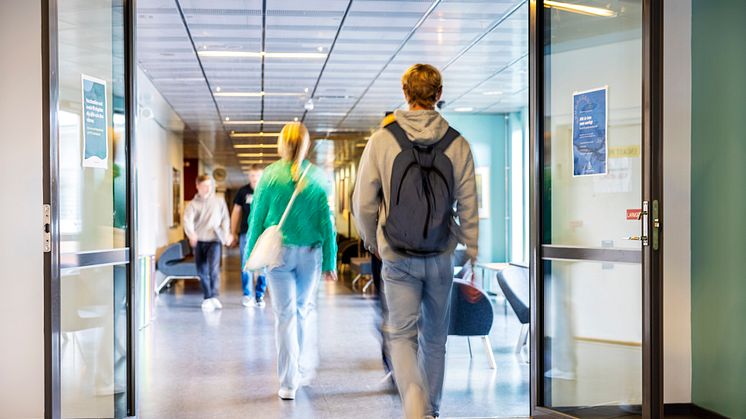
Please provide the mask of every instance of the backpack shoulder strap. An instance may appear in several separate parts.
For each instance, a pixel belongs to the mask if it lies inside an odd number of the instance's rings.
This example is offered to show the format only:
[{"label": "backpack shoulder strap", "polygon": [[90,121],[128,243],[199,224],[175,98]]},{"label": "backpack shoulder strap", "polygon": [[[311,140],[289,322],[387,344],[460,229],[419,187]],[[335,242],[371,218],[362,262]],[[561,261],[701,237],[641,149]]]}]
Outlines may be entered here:
[{"label": "backpack shoulder strap", "polygon": [[406,150],[410,149],[414,147],[412,143],[409,139],[406,133],[400,126],[397,122],[394,121],[385,127],[394,137],[402,149],[402,150]]},{"label": "backpack shoulder strap", "polygon": [[443,153],[457,138],[462,135],[456,130],[449,126],[449,127],[445,135],[436,143],[435,148]]}]

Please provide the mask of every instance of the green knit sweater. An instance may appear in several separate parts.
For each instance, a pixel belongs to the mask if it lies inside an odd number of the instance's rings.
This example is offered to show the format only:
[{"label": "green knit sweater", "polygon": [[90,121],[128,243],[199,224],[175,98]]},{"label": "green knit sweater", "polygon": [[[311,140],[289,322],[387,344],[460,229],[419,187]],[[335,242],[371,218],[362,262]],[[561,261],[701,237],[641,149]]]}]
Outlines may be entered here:
[{"label": "green knit sweater", "polygon": [[[332,271],[336,269],[336,234],[332,220],[326,191],[323,186],[325,174],[312,165],[303,181],[304,187],[297,197],[282,228],[283,245],[321,247],[323,252],[322,271]],[[291,162],[283,159],[270,165],[266,168],[254,193],[249,219],[246,251],[248,256],[253,249],[259,236],[269,227],[278,224],[293,193],[296,185],[291,176]],[[302,169],[312,163],[304,161]]]}]

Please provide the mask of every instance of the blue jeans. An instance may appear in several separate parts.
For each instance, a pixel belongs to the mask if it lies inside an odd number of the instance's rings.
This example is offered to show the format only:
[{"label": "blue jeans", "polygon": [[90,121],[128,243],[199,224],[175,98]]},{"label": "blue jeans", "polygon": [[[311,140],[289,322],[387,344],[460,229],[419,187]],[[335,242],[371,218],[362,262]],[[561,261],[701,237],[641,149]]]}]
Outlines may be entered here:
[{"label": "blue jeans", "polygon": [[217,297],[219,292],[220,278],[220,265],[222,246],[219,241],[214,241],[208,242],[198,241],[197,245],[194,250],[195,263],[201,282],[204,298],[207,299]]},{"label": "blue jeans", "polygon": [[277,369],[281,387],[291,389],[298,389],[302,376],[313,376],[317,361],[316,350],[309,320],[314,308],[314,298],[321,274],[322,248],[283,246],[283,265],[269,270],[267,274],[272,291],[272,305],[275,316],[275,332],[278,357],[277,362]]},{"label": "blue jeans", "polygon": [[[239,244],[241,255],[242,282],[243,296],[251,296],[251,289],[253,281],[253,273],[244,271],[243,268],[245,265],[248,258],[246,254],[247,239],[245,234],[241,234]],[[267,285],[266,280],[264,275],[259,275],[256,282],[255,289],[255,297],[257,300],[263,298],[266,291]]]},{"label": "blue jeans", "polygon": [[450,315],[450,300],[453,275],[452,254],[447,254],[424,258],[407,258],[395,261],[383,261],[384,294],[388,309],[385,329],[388,333],[391,356],[396,383],[405,408],[405,414],[408,419],[415,417],[420,418],[425,415],[438,416],[444,379],[446,343],[448,334]]}]

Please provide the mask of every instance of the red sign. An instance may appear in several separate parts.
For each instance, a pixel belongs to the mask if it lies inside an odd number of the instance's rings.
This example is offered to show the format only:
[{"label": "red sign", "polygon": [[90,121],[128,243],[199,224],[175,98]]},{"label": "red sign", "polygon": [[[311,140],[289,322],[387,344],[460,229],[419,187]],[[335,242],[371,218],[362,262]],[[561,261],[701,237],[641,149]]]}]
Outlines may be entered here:
[{"label": "red sign", "polygon": [[629,220],[637,220],[641,219],[641,214],[642,210],[640,209],[627,209],[626,212],[626,219]]}]

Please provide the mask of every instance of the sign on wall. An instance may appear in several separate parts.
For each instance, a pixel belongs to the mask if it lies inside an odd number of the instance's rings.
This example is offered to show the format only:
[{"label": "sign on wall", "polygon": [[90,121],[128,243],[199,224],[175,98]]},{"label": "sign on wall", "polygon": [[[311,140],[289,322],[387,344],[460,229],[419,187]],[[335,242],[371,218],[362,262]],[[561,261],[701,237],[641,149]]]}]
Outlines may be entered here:
[{"label": "sign on wall", "polygon": [[108,116],[106,82],[102,80],[85,75],[81,75],[82,92],[83,136],[83,167],[101,168],[106,169],[108,166]]},{"label": "sign on wall", "polygon": [[573,94],[573,112],[572,135],[573,159],[573,176],[606,175],[608,170],[607,129],[607,97],[608,87],[601,88]]}]

